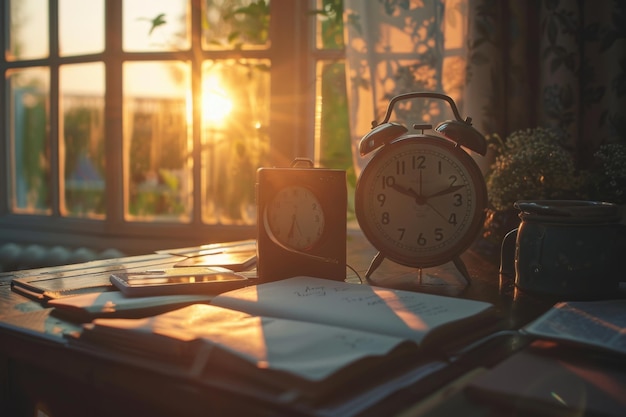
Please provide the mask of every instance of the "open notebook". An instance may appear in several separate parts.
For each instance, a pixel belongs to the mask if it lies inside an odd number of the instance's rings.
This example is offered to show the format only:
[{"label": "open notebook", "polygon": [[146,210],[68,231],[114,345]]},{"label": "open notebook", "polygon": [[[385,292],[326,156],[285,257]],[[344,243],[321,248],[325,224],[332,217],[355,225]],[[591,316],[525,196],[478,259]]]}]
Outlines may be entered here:
[{"label": "open notebook", "polygon": [[216,296],[210,305],[193,305],[155,316],[141,319],[97,319],[86,325],[78,341],[121,352],[179,364],[200,376],[205,371],[214,375],[219,369],[247,380],[277,386],[297,388],[306,393],[323,392],[348,382],[355,383],[362,377],[405,370],[422,357],[416,353],[425,349],[437,353],[449,344],[478,337],[493,329],[496,318],[493,306],[488,303],[407,291],[395,290],[309,277],[296,277],[235,290]]}]

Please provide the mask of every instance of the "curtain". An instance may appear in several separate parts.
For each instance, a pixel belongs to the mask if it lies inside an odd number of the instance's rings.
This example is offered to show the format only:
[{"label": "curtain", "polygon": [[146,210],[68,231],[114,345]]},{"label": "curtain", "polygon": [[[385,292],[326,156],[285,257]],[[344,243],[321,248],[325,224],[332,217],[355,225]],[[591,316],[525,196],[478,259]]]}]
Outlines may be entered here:
[{"label": "curtain", "polygon": [[497,133],[503,138],[517,130],[539,126],[551,128],[559,133],[572,153],[578,169],[587,169],[593,161],[593,155],[600,145],[608,143],[626,143],[626,3],[615,0],[468,0],[468,60],[465,94],[466,110],[474,113],[480,129],[489,134]]},{"label": "curtain", "polygon": [[[359,139],[370,130],[372,121],[382,119],[390,98],[398,94],[415,91],[436,91],[448,94],[455,100],[463,117],[472,116],[474,126],[485,135],[497,134],[503,138],[518,130],[537,127],[551,127],[562,135],[578,166],[583,168],[592,162],[592,155],[600,144],[626,141],[626,3],[616,0],[413,0],[345,0],[344,8],[350,124],[356,173],[367,163],[356,151]],[[398,121],[408,123],[435,123],[448,119],[442,106],[425,103],[410,103],[397,112]]]},{"label": "curtain", "polygon": [[[344,0],[345,36],[351,138],[355,170],[358,175],[367,162],[357,152],[358,142],[372,128],[372,121],[380,122],[384,116],[390,99],[399,94],[418,91],[429,91],[444,92],[453,98],[459,107],[463,91],[466,48],[464,36],[466,32],[466,0],[443,1],[423,0]],[[393,120],[410,126],[414,123],[426,123],[435,125],[453,117],[446,102],[416,101],[397,103]]]}]

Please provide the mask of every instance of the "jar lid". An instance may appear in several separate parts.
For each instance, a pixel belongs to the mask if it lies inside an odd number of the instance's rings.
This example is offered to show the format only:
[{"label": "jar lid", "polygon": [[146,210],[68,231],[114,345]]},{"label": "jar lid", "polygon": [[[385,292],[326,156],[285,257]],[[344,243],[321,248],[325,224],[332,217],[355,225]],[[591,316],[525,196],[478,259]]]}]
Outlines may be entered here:
[{"label": "jar lid", "polygon": [[515,208],[519,209],[522,220],[528,219],[568,223],[609,223],[618,222],[621,218],[619,207],[615,204],[606,202],[596,201],[574,200],[521,200],[514,203]]}]

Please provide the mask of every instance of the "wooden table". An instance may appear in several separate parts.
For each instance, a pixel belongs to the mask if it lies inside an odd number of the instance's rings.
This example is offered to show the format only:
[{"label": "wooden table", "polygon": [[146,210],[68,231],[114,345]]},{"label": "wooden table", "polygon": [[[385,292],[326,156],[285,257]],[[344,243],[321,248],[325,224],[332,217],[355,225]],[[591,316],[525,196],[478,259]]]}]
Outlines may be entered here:
[{"label": "wooden table", "polygon": [[[219,381],[208,381],[204,384],[189,380],[177,368],[148,361],[135,361],[76,348],[67,343],[66,334],[81,331],[81,325],[58,317],[41,302],[12,291],[10,285],[12,279],[26,276],[65,275],[69,281],[76,275],[102,274],[117,268],[140,269],[151,263],[164,265],[181,259],[165,253],[93,262],[84,264],[0,274],[0,416],[34,416],[39,412],[49,416],[232,415],[297,415],[297,411],[286,409],[235,394],[220,386]],[[516,292],[511,276],[500,276],[498,260],[488,259],[471,249],[463,257],[472,278],[469,285],[450,264],[422,271],[421,276],[417,270],[385,261],[371,277],[378,285],[409,289],[464,298],[488,301],[494,304],[504,318],[505,327],[516,329],[546,311],[554,301]],[[364,410],[360,415],[446,415],[457,412],[467,415],[470,408],[478,415],[487,415],[494,410],[472,403],[457,389],[449,388],[457,386],[477,367],[489,367],[522,346],[523,342],[513,334],[503,334],[436,378],[417,383]],[[347,241],[348,255],[347,281],[359,282],[376,252],[358,230],[349,230]]]}]

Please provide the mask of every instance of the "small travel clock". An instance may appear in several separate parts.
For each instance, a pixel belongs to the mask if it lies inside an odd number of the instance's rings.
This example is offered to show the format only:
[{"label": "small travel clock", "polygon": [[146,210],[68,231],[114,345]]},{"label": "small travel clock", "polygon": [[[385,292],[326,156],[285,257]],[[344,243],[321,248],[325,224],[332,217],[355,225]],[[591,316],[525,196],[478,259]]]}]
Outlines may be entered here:
[{"label": "small travel clock", "polygon": [[[471,126],[471,119],[462,120],[453,99],[443,94],[425,92],[404,94],[393,98],[390,102],[385,118],[380,125],[373,122],[374,128],[360,141],[360,152],[362,156],[377,150],[363,170],[357,182],[355,198],[355,210],[358,222],[365,236],[379,252],[374,259],[366,275],[368,279],[385,257],[403,265],[422,269],[443,264],[451,261],[470,283],[470,276],[462,261],[460,256],[471,244],[482,227],[487,205],[487,193],[484,178],[476,162],[461,146],[485,156],[487,147],[485,138]],[[444,136],[423,134],[425,130],[432,129],[431,125],[417,124],[412,127],[420,132],[411,134],[405,126],[388,122],[394,105],[397,101],[416,98],[433,98],[448,101],[457,120],[440,123],[434,130]]]},{"label": "small travel clock", "polygon": [[257,208],[258,212],[257,225],[258,229],[257,248],[257,273],[261,281],[273,281],[299,275],[306,275],[339,280],[345,279],[346,257],[346,222],[347,200],[346,171],[339,170],[315,168],[309,159],[296,159],[290,168],[260,168],[257,172]]},{"label": "small travel clock", "polygon": [[305,186],[297,185],[288,185],[278,191],[266,207],[267,225],[275,238],[282,244],[297,250],[305,250],[315,246],[322,237],[325,229],[325,214],[321,202],[314,192]]}]

